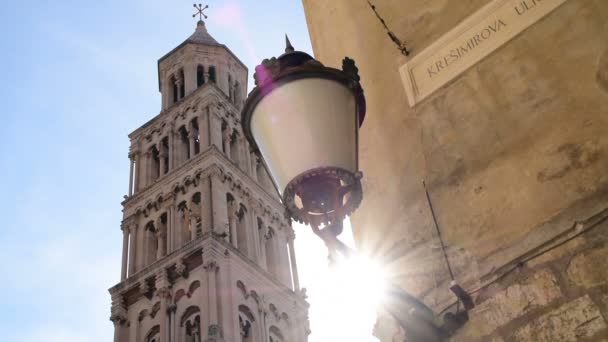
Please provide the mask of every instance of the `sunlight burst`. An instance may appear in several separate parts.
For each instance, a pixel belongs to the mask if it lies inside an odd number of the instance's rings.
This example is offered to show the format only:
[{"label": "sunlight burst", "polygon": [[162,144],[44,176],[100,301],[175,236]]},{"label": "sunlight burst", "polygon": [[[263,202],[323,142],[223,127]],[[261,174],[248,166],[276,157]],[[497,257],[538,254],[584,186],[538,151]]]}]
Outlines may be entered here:
[{"label": "sunlight burst", "polygon": [[[307,258],[299,258],[298,264],[303,276],[303,283],[308,288],[309,301],[311,305],[310,314],[312,332],[310,341],[329,341],[374,342],[378,341],[372,334],[376,318],[377,309],[383,298],[386,288],[386,277],[384,269],[381,264],[369,256],[362,254],[348,258],[338,256],[332,266],[328,265],[325,245],[307,227],[303,227],[295,242],[299,243],[300,251]],[[346,220],[342,237],[348,245],[352,245],[350,222]]]}]

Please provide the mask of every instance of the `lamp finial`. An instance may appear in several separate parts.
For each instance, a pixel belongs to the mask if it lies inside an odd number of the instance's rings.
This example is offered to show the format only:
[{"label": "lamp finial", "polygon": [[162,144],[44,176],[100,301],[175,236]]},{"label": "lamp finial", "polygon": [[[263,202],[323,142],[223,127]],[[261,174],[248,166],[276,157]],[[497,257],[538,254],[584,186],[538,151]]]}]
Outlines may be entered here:
[{"label": "lamp finial", "polygon": [[285,53],[287,53],[294,52],[295,50],[290,41],[286,33],[285,37],[286,43]]}]

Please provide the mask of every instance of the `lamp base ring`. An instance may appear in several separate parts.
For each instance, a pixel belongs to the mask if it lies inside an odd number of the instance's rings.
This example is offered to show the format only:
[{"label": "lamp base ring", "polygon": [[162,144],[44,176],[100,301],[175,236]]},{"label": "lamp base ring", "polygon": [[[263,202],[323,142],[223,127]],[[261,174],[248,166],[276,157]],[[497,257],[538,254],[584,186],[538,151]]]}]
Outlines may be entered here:
[{"label": "lamp base ring", "polygon": [[361,172],[353,172],[337,167],[324,167],[309,170],[295,177],[285,188],[282,198],[288,212],[292,218],[298,222],[318,227],[322,225],[326,226],[341,221],[355,210],[360,204],[362,199]]}]

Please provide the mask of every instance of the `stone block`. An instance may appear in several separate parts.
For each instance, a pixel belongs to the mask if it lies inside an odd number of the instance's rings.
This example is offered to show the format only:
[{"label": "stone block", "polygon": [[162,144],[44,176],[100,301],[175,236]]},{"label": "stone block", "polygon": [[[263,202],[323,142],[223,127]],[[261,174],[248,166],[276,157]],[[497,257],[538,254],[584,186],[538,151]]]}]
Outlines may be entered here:
[{"label": "stone block", "polygon": [[608,247],[604,247],[585,251],[580,253],[573,258],[567,268],[567,272],[569,279],[579,286],[590,287],[608,283],[608,267],[605,267],[605,262],[608,257]]},{"label": "stone block", "polygon": [[[534,309],[547,304],[560,297],[561,293],[554,275],[548,269],[543,269],[524,279],[520,282],[510,286],[478,305],[470,312],[470,321],[465,324],[450,340],[452,342],[462,342],[485,341],[488,336],[498,328],[506,324],[512,320]],[[497,342],[501,342],[503,340],[496,339]]]},{"label": "stone block", "polygon": [[493,296],[479,305],[471,312],[472,320],[480,322],[487,328],[486,332],[490,333],[497,328],[526,313],[534,309],[547,304],[560,297],[561,293],[554,275],[548,269],[544,269],[537,272],[525,279],[520,283],[512,285]]},{"label": "stone block", "polygon": [[602,316],[598,307],[592,302],[588,295],[565,304],[556,309],[545,314],[519,329],[514,334],[512,340],[514,342],[534,341],[537,342],[553,342],[557,341],[564,342],[574,342],[584,338],[588,338],[598,333],[607,328],[606,323]]}]

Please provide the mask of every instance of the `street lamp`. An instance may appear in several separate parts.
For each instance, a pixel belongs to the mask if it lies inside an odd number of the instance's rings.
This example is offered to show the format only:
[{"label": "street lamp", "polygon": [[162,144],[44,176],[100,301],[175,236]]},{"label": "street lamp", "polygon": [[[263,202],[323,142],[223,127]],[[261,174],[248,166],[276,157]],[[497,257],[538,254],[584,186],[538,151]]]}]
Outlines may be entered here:
[{"label": "street lamp", "polygon": [[[304,52],[295,51],[286,36],[286,52],[277,58],[265,59],[255,70],[254,78],[256,87],[250,93],[243,108],[241,121],[244,133],[253,148],[259,151],[290,217],[299,222],[310,225],[314,232],[323,239],[329,249],[350,256],[356,253],[336,238],[342,231],[342,221],[357,208],[362,200],[361,175],[358,166],[358,130],[364,120],[366,107],[357,67],[351,58],[344,58],[341,70],[327,67]],[[434,325],[434,313],[416,298],[396,286],[392,286],[388,292],[390,299],[384,306],[402,326],[408,336],[408,341],[437,341],[441,339],[442,331]]]},{"label": "street lamp", "polygon": [[306,53],[294,50],[288,40],[285,53],[278,58],[266,59],[257,67],[254,76],[256,86],[249,95],[242,113],[242,122],[244,133],[252,145],[259,150],[268,168],[275,185],[291,217],[297,221],[317,228],[323,225],[332,228],[335,236],[340,233],[340,223],[359,206],[362,194],[358,164],[358,128],[362,124],[365,113],[365,101],[354,61],[348,58],[344,59],[342,70],[325,67]]}]

